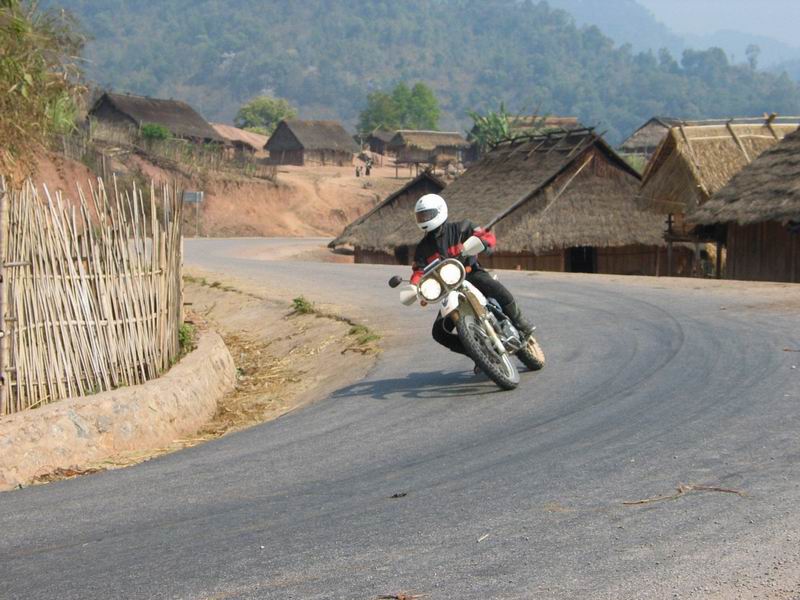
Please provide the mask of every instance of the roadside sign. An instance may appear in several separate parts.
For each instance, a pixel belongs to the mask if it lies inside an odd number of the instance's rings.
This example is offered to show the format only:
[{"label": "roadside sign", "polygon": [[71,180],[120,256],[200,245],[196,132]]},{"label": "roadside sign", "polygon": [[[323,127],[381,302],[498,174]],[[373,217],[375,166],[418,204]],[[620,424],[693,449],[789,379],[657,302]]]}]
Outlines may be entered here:
[{"label": "roadside sign", "polygon": [[204,191],[183,191],[183,202],[190,203],[202,203],[204,199]]}]

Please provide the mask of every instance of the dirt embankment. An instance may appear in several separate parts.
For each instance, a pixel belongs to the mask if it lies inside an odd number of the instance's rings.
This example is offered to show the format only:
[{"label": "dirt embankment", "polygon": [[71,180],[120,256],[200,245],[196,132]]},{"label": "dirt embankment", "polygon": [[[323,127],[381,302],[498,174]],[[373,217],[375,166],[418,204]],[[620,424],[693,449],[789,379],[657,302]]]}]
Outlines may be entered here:
[{"label": "dirt embankment", "polygon": [[[374,168],[370,177],[356,177],[354,167],[280,167],[275,181],[208,171],[194,173],[136,154],[118,154],[106,164],[107,172],[128,176],[134,176],[141,181],[174,182],[183,190],[203,190],[206,199],[197,212],[187,205],[185,220],[186,236],[229,237],[283,236],[292,237],[338,235],[345,225],[366,212],[382,199],[406,183],[407,177],[395,178],[394,169],[387,167]],[[40,156],[37,173],[34,178],[37,184],[45,183],[50,191],[63,190],[73,197],[77,184],[86,189],[89,181],[97,177],[87,166],[52,153]]]}]

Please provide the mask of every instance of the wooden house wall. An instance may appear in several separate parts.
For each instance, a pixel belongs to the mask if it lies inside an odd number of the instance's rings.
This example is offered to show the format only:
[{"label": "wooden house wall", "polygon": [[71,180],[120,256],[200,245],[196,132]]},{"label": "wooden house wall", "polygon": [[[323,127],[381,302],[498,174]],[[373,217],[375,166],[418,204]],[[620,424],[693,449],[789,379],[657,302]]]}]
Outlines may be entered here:
[{"label": "wooden house wall", "polygon": [[792,233],[784,226],[776,222],[767,222],[758,224],[743,226],[732,224],[727,227],[727,254],[726,277],[731,279],[761,281],[770,281],[800,283],[800,234]]},{"label": "wooden house wall", "polygon": [[375,250],[369,250],[356,246],[354,249],[354,262],[359,264],[405,265],[409,266],[413,263],[414,247],[400,247],[393,253]]},{"label": "wooden house wall", "polygon": [[349,152],[336,150],[324,150],[307,150],[303,151],[303,162],[300,164],[311,164],[325,166],[348,166],[353,164],[353,154]]},{"label": "wooden house wall", "polygon": [[[597,248],[597,256],[596,273],[604,274],[661,276],[666,275],[667,251],[665,247],[632,245],[623,247],[607,248]],[[498,252],[491,256],[481,256],[479,260],[484,267],[495,269],[526,270],[556,272],[566,272],[568,268],[568,250],[560,250],[541,255],[522,253]],[[673,251],[673,276],[691,276],[693,252],[686,247],[675,247]]]},{"label": "wooden house wall", "polygon": [[431,161],[432,155],[430,151],[405,146],[398,149],[396,157],[397,162],[404,163],[427,163]]},{"label": "wooden house wall", "polygon": [[269,162],[273,164],[287,165],[304,166],[304,151],[301,149],[293,149],[289,150],[270,150]]},{"label": "wooden house wall", "polygon": [[610,274],[658,276],[666,270],[666,251],[654,246],[631,245],[629,246],[597,249],[597,273]]},{"label": "wooden house wall", "polygon": [[136,137],[138,133],[138,125],[134,120],[118,110],[106,100],[98,105],[89,115],[90,125],[90,130],[94,138],[114,143],[131,143]]},{"label": "wooden house wall", "polygon": [[562,272],[565,268],[565,256],[563,251],[558,251],[553,253],[542,255],[536,255],[528,253],[523,254],[506,252],[497,252],[490,256],[483,255],[479,256],[479,263],[486,268],[497,269]]}]

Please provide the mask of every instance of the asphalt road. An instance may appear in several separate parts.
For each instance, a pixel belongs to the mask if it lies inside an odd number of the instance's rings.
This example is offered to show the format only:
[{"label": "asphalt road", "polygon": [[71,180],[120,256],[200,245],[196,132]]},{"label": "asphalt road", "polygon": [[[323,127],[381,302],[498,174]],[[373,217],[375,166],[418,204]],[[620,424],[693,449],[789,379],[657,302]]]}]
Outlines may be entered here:
[{"label": "asphalt road", "polygon": [[[549,365],[540,373],[523,373],[523,384],[516,392],[500,392],[489,381],[472,375],[470,362],[438,349],[428,334],[434,311],[402,307],[385,282],[397,268],[231,258],[256,248],[280,247],[281,241],[187,241],[187,263],[272,284],[284,294],[303,293],[312,299],[340,305],[386,332],[385,351],[367,378],[309,407],[261,426],[127,469],[0,494],[0,597],[25,599],[200,598],[365,599],[406,591],[432,600],[462,598],[634,598],[725,597],[728,589],[784,589],[797,566],[800,543],[800,384],[800,342],[800,316],[780,306],[760,306],[739,289],[673,289],[660,280],[634,285],[607,278],[517,273],[502,276],[537,323]],[[706,485],[745,493],[693,490],[678,498],[628,506],[622,502],[671,495],[679,484]]]}]

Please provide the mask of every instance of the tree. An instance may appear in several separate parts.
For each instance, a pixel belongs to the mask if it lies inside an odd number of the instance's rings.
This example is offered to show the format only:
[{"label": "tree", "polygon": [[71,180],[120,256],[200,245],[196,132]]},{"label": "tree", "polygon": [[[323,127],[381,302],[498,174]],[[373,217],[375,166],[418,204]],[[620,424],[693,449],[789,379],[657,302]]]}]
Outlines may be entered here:
[{"label": "tree", "polygon": [[294,118],[298,115],[296,110],[286,99],[274,98],[267,96],[260,96],[251,100],[240,108],[234,121],[236,126],[247,130],[266,135],[271,135],[281,120]]},{"label": "tree", "polygon": [[761,52],[761,48],[757,45],[751,44],[746,47],[745,55],[752,70],[756,70],[758,66],[758,62]]},{"label": "tree", "polygon": [[474,124],[472,129],[468,133],[468,140],[477,143],[482,152],[501,140],[509,137],[510,129],[510,116],[505,107],[504,103],[501,102],[500,107],[498,111],[488,111],[484,116],[475,111],[468,111],[468,116],[472,119]]},{"label": "tree", "polygon": [[380,91],[368,94],[366,107],[359,115],[359,131],[365,135],[378,128],[389,130],[404,129],[420,129],[437,130],[441,112],[438,101],[430,88],[423,83],[417,83],[411,89],[404,82],[400,82],[393,89],[391,93]]},{"label": "tree", "polygon": [[411,91],[407,112],[407,127],[415,129],[437,130],[441,112],[438,101],[433,92],[429,87],[422,83],[417,83]]},{"label": "tree", "polygon": [[367,107],[360,113],[358,129],[364,134],[367,135],[376,129],[395,130],[401,128],[402,119],[393,96],[381,91],[368,94],[367,99]]}]

